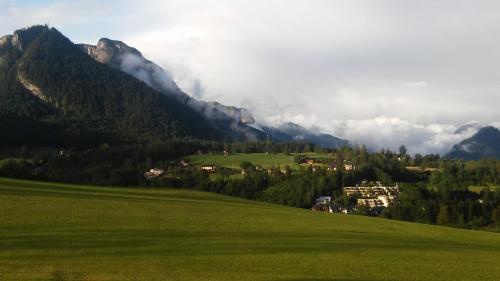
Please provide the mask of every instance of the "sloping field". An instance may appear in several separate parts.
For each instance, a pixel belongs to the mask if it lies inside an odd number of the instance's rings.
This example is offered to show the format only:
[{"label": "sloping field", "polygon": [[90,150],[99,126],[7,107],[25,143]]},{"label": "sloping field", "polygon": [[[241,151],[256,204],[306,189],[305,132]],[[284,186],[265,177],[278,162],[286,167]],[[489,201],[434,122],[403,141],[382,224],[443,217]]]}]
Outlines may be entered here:
[{"label": "sloping field", "polygon": [[[191,163],[196,165],[207,164],[213,164],[224,167],[238,169],[241,162],[246,161],[264,168],[275,166],[275,167],[279,166],[283,168],[288,165],[292,169],[299,169],[299,165],[293,161],[296,154],[287,155],[280,153],[276,154],[256,153],[236,153],[225,156],[222,154],[214,154],[192,155],[186,157]],[[304,156],[311,158],[328,158],[329,156],[325,154],[307,153]]]},{"label": "sloping field", "polygon": [[250,280],[317,281],[475,280],[500,280],[500,234],[456,229],[357,216],[314,213],[310,211],[241,200],[208,193],[170,189],[163,190],[92,187],[0,179],[0,280]]},{"label": "sloping field", "polygon": [[261,166],[266,168],[268,167],[281,165],[280,166],[284,168],[287,164],[292,168],[298,168],[298,165],[294,161],[294,156],[290,155],[278,154],[252,153],[240,153],[236,154],[230,154],[226,156],[219,154],[213,154],[193,155],[186,157],[190,162],[196,165],[207,164],[214,164],[222,167],[239,169],[240,162],[247,161],[252,163],[252,164]]}]

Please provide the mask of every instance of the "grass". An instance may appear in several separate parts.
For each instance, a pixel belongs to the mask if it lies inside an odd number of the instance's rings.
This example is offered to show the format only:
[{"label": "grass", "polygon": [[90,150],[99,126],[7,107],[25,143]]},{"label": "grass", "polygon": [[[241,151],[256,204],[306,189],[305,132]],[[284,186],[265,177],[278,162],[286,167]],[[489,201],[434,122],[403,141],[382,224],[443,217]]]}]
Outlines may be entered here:
[{"label": "grass", "polygon": [[[279,153],[280,154],[252,153],[239,153],[226,156],[222,154],[214,154],[192,155],[186,157],[191,163],[196,165],[207,164],[215,164],[219,166],[228,168],[239,169],[239,164],[244,161],[252,162],[250,163],[266,168],[273,166],[279,166],[283,168],[287,165],[292,169],[298,169],[299,165],[294,162],[294,154],[287,155]],[[325,154],[307,154],[308,157],[320,158],[325,157],[323,158],[329,157]]]},{"label": "grass", "polygon": [[479,280],[500,280],[500,234],[465,230],[349,215],[316,213],[311,211],[242,200],[209,193],[172,189],[146,189],[95,187],[0,179],[0,281],[19,280],[121,280],[219,280],[314,281]]},{"label": "grass", "polygon": [[5,159],[0,159],[0,167],[6,163],[6,162],[14,160],[12,161],[20,161],[23,159],[19,158],[7,158]]},{"label": "grass", "polygon": [[483,190],[487,188],[488,188],[492,191],[500,191],[500,186],[496,185],[489,185],[485,186],[469,186],[469,190],[473,192],[479,193]]}]

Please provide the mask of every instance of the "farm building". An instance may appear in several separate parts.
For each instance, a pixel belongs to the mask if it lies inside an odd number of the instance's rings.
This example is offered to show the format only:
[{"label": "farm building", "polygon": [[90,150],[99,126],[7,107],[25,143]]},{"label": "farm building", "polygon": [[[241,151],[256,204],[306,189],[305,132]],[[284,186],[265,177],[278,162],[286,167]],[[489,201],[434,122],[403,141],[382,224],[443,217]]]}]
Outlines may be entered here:
[{"label": "farm building", "polygon": [[356,168],[355,165],[351,164],[344,164],[344,170],[347,171],[355,171]]},{"label": "farm building", "polygon": [[210,173],[212,173],[216,171],[217,167],[216,165],[203,165],[199,168],[201,168],[201,170],[206,171]]},{"label": "farm building", "polygon": [[319,197],[315,199],[316,204],[329,204],[332,200],[333,199],[329,196],[321,196],[323,197]]},{"label": "farm building", "polygon": [[148,171],[144,173],[144,177],[148,179],[156,178],[157,177],[161,176],[164,172],[164,170],[162,169],[157,168],[153,168]]},{"label": "farm building", "polygon": [[332,198],[329,196],[323,196],[315,199],[315,205],[310,209],[314,211],[331,212],[329,213],[333,212],[333,211],[330,205]]}]

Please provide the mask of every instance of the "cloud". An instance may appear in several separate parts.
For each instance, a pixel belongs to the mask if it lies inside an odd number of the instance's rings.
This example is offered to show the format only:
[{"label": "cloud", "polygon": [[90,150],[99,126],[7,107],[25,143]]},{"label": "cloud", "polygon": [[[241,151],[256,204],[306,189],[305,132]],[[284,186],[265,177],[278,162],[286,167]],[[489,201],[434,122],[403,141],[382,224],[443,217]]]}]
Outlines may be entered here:
[{"label": "cloud", "polygon": [[414,82],[405,82],[403,85],[407,87],[409,87],[422,88],[427,86],[427,82],[425,81],[416,81]]},{"label": "cloud", "polygon": [[[128,73],[152,87],[155,88],[165,88],[174,91],[178,88],[177,87],[171,77],[170,73],[169,73],[156,65],[135,54],[131,53],[127,53],[120,56],[120,69],[127,73]],[[156,86],[156,83],[161,84]]]},{"label": "cloud", "polygon": [[500,122],[499,100],[500,82],[498,67],[500,60],[500,31],[499,2],[490,0],[477,2],[444,0],[438,1],[302,0],[220,1],[216,0],[122,1],[42,1],[29,5],[0,0],[3,8],[0,12],[0,31],[6,34],[25,25],[48,22],[59,28],[75,42],[96,42],[101,36],[121,40],[139,49],[148,58],[170,71],[175,82],[189,94],[208,100],[216,100],[225,104],[249,107],[260,122],[273,124],[290,121],[309,127],[318,127],[325,131],[369,145],[374,149],[382,147],[396,148],[405,143],[411,152],[445,152],[462,137],[453,134],[455,128],[472,120],[487,123]]}]

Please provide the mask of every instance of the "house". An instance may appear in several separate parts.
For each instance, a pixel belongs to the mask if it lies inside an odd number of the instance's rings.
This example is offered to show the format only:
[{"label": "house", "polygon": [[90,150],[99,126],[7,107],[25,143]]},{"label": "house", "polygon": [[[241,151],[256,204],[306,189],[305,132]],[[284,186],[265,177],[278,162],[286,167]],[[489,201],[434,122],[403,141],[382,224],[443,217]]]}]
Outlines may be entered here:
[{"label": "house", "polygon": [[217,166],[213,164],[211,165],[203,165],[199,168],[202,168],[200,169],[209,173],[214,173],[216,170]]},{"label": "house", "polygon": [[148,171],[144,173],[144,177],[148,179],[156,178],[157,177],[161,176],[164,172],[164,170],[162,169],[157,168],[153,168]]},{"label": "house", "polygon": [[334,211],[334,209],[332,209],[331,204],[332,198],[329,196],[323,196],[315,199],[315,203],[311,210],[316,211],[328,212],[333,213]]},{"label": "house", "polygon": [[357,205],[360,206],[368,206],[373,209],[374,208],[380,207],[384,207],[382,200],[376,199],[357,199]]},{"label": "house", "polygon": [[349,164],[344,164],[344,170],[347,171],[355,171],[356,168],[355,165]]},{"label": "house", "polygon": [[324,212],[328,212],[332,213],[333,211],[330,207],[329,205],[315,205],[310,209],[313,211]]},{"label": "house", "polygon": [[318,204],[329,204],[332,200],[331,196],[321,196],[323,197],[319,197],[315,199],[315,203]]}]

